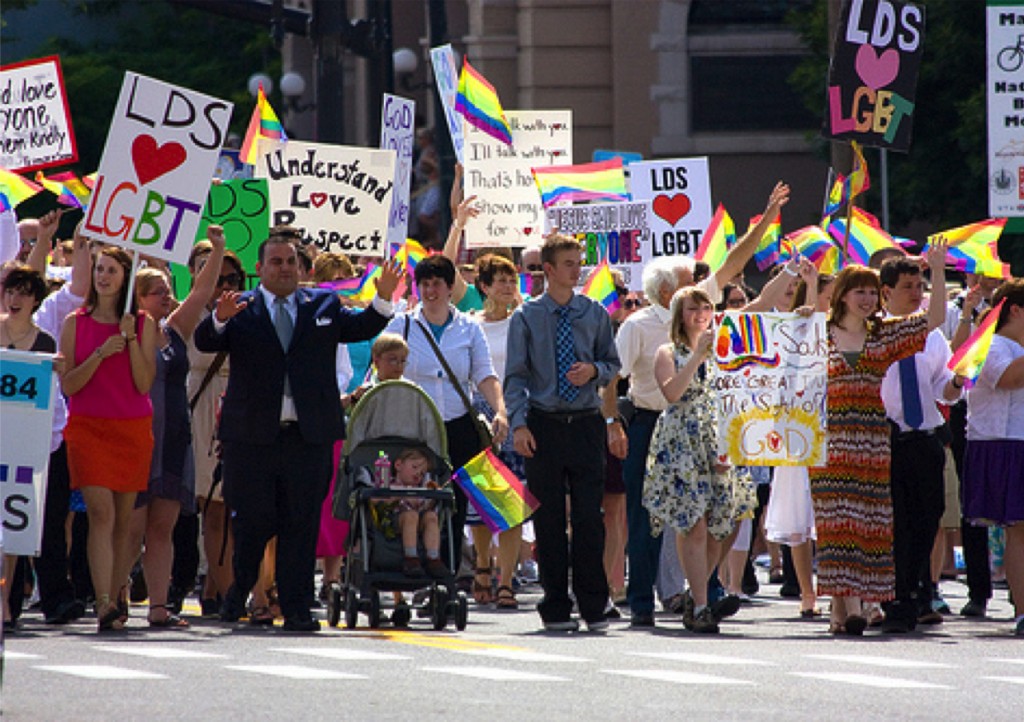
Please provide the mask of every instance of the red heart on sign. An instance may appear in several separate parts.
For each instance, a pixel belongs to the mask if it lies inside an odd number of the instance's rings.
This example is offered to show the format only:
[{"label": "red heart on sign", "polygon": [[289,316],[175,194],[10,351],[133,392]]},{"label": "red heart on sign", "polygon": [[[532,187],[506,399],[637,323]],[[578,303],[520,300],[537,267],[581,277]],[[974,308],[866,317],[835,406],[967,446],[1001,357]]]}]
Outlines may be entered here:
[{"label": "red heart on sign", "polygon": [[310,200],[314,207],[319,208],[324,205],[327,199],[327,194],[322,192],[310,194]]},{"label": "red heart on sign", "polygon": [[532,233],[533,228],[531,227],[524,227],[523,229],[523,233],[528,236]]},{"label": "red heart on sign", "polygon": [[158,147],[156,139],[149,135],[140,135],[133,141],[131,152],[135,171],[141,185],[145,185],[159,177],[173,170],[185,162],[187,155],[184,147],[178,143],[172,141]]},{"label": "red heart on sign", "polygon": [[773,431],[768,434],[766,441],[769,447],[773,452],[778,452],[782,446],[782,438],[777,432]]},{"label": "red heart on sign", "polygon": [[659,195],[654,198],[652,209],[655,214],[673,226],[690,211],[692,203],[686,194],[680,193],[670,197],[666,195]]}]

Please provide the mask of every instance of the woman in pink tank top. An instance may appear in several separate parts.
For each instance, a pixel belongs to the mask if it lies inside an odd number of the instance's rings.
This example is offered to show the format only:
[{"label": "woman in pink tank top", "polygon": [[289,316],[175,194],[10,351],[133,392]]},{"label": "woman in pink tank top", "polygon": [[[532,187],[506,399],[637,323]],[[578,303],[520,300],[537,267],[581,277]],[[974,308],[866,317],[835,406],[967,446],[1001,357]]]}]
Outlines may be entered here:
[{"label": "woman in pink tank top", "polygon": [[89,522],[88,556],[96,600],[99,631],[123,628],[127,619],[127,596],[122,594],[133,560],[129,542],[130,520],[137,492],[146,488],[153,443],[151,423],[152,408],[148,393],[155,375],[155,356],[158,334],[155,322],[143,313],[138,318],[125,313],[131,258],[123,249],[106,246],[97,254],[89,294],[84,307],[69,315],[62,329],[60,348],[66,362],[61,386],[69,399],[69,418],[65,433],[72,488],[82,489]]}]

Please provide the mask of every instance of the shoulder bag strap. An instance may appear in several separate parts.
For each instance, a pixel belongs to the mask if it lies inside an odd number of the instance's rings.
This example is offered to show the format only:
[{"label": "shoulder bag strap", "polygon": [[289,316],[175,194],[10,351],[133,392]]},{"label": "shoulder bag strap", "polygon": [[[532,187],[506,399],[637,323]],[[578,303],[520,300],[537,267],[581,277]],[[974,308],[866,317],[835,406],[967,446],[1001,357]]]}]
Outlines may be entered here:
[{"label": "shoulder bag strap", "polygon": [[208,369],[198,389],[189,402],[190,411],[194,411],[200,397],[207,388],[214,377],[220,369],[226,359],[227,355],[227,351],[220,351],[215,357]]},{"label": "shoulder bag strap", "polygon": [[417,320],[416,322],[426,337],[448,377],[463,403],[465,404],[468,413],[472,413],[474,410],[470,401],[467,395],[452,371],[429,329],[425,327],[421,321]]}]

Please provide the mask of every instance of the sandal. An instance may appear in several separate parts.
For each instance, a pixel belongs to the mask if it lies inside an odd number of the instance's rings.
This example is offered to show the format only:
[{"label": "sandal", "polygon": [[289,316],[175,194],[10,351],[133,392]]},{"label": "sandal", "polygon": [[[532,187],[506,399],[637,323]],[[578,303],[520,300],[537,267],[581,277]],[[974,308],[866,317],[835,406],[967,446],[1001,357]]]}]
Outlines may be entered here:
[{"label": "sandal", "polygon": [[514,592],[510,586],[502,585],[497,588],[497,593],[495,599],[496,607],[499,609],[513,610],[518,609],[519,605]]},{"label": "sandal", "polygon": [[275,620],[275,616],[269,606],[254,606],[249,611],[249,621],[250,625],[259,626],[272,626]]},{"label": "sandal", "polygon": [[98,621],[97,632],[121,631],[125,626],[120,618],[121,612],[118,605],[110,603],[109,596],[105,595],[96,601],[96,613]]},{"label": "sandal", "polygon": [[[477,604],[490,604],[493,600],[491,589],[491,569],[476,567],[473,574],[475,574],[472,585],[472,595]],[[486,577],[486,584],[481,584],[476,580],[481,577]]]},{"label": "sandal", "polygon": [[129,618],[129,601],[128,603],[130,585],[125,585],[119,592],[116,605],[115,606],[118,612],[118,619],[122,625],[126,624]]},{"label": "sandal", "polygon": [[[148,625],[152,628],[184,629],[190,626],[188,622],[172,612],[167,604],[150,604],[148,619]],[[157,620],[153,619],[152,614],[153,610],[157,610],[162,609],[167,613],[165,617]]]}]

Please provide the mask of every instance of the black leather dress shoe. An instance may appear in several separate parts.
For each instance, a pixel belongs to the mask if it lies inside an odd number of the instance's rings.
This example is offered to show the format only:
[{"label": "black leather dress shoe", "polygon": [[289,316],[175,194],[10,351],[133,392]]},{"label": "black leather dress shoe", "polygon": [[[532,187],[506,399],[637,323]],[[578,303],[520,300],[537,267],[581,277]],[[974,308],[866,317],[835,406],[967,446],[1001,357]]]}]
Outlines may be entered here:
[{"label": "black leather dress shoe", "polygon": [[630,618],[630,628],[655,628],[655,620],[653,614],[647,613],[633,613]]},{"label": "black leather dress shoe", "polygon": [[228,592],[223,601],[220,610],[220,621],[227,623],[234,623],[239,621],[246,612],[244,602],[236,592],[234,587],[231,587]]},{"label": "black leather dress shoe", "polygon": [[292,617],[285,620],[282,629],[287,632],[311,633],[320,631],[321,627],[320,623],[316,620],[309,617]]},{"label": "black leather dress shoe", "polygon": [[81,618],[85,613],[85,604],[81,600],[73,599],[62,603],[56,608],[52,614],[46,615],[44,620],[46,624],[55,625],[67,624]]}]

